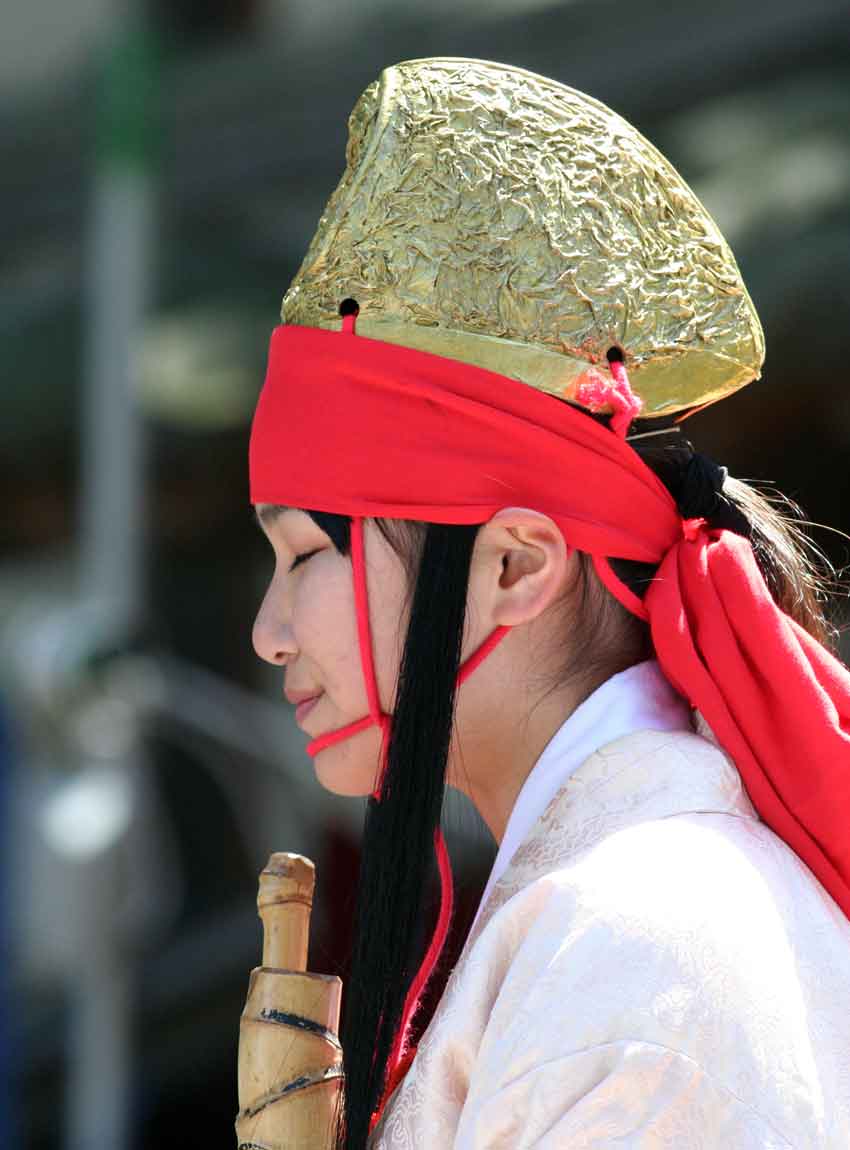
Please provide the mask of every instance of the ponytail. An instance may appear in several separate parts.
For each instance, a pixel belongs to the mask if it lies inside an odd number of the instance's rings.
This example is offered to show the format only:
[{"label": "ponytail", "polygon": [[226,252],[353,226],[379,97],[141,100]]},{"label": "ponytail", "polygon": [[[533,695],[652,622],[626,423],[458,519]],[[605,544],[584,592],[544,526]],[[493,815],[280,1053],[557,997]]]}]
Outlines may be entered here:
[{"label": "ponytail", "polygon": [[[725,473],[714,510],[706,516],[709,526],[732,530],[749,540],[762,576],[776,604],[817,640],[834,652],[837,645],[838,632],[827,616],[829,596],[841,588],[829,560],[802,530],[803,511],[791,499],[779,493],[767,496],[746,481],[729,476]],[[635,449],[649,467],[657,474],[676,500],[684,517],[690,517],[692,511],[684,504],[686,479],[695,461],[702,460],[688,440],[663,447],[654,446],[643,448],[636,442]],[[622,562],[619,567],[626,570],[632,565]],[[643,592],[647,588],[643,572]]]}]

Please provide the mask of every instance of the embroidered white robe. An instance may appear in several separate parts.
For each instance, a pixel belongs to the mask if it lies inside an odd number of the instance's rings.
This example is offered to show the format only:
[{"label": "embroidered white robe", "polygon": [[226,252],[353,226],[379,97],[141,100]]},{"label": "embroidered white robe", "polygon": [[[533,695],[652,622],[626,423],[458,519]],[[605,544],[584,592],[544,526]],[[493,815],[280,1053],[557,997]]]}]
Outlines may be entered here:
[{"label": "embroidered white robe", "polygon": [[715,743],[697,733],[645,731],[626,735],[595,752],[572,774],[525,837],[482,908],[406,1077],[394,1092],[370,1140],[370,1150],[549,1150],[662,1150],[848,1150],[850,1146],[850,923],[803,862],[758,819],[733,764]]}]

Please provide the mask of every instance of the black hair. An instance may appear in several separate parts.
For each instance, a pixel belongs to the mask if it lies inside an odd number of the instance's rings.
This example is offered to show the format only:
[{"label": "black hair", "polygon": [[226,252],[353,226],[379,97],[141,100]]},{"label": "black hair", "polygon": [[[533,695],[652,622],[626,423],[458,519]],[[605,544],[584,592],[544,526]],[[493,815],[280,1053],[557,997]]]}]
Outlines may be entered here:
[{"label": "black hair", "polygon": [[[406,994],[421,960],[421,906],[433,869],[434,833],[441,819],[448,752],[454,718],[455,686],[461,658],[470,566],[478,526],[430,524],[378,519],[376,525],[403,562],[409,580],[404,612],[409,618],[399,672],[393,723],[381,800],[367,799],[355,918],[355,936],[341,1032],[345,1069],[345,1104],[338,1133],[339,1147],[365,1147],[370,1120],[383,1092],[390,1049],[399,1026]],[[343,516],[307,511],[343,555],[350,554],[350,519]]]},{"label": "black hair", "polygon": [[[371,1117],[384,1092],[389,1054],[400,1020],[406,993],[423,956],[421,910],[433,871],[433,839],[442,811],[448,754],[455,709],[455,687],[463,641],[469,574],[476,536],[482,525],[444,525],[397,520],[373,521],[402,560],[408,576],[407,627],[399,674],[383,801],[367,800],[358,890],[351,971],[345,993],[342,1034],[345,1074],[344,1106],[340,1116],[337,1146],[346,1150],[365,1150]],[[835,634],[824,616],[828,563],[788,515],[743,481],[726,478],[713,522],[748,535],[766,582],[777,604],[821,642],[834,646]],[[553,673],[550,690],[578,678],[587,694],[612,675],[654,654],[648,626],[622,606],[595,576],[589,556],[580,554],[567,655]],[[683,474],[695,452],[688,441],[645,448],[637,441],[633,446],[677,498]],[[611,558],[613,570],[633,592],[642,597],[655,573],[655,566]],[[311,511],[307,512],[345,556],[350,553],[350,518]],[[789,500],[783,500],[792,514],[800,512]]]}]

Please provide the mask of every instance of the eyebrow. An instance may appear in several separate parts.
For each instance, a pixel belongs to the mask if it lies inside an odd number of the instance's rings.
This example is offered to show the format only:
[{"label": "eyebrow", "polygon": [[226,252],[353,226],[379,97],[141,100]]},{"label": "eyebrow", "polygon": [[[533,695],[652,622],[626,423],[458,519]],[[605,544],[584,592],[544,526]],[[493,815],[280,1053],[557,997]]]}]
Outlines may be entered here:
[{"label": "eyebrow", "polygon": [[255,520],[262,526],[269,528],[285,513],[290,511],[299,510],[280,505],[266,504],[261,504],[254,507]]}]

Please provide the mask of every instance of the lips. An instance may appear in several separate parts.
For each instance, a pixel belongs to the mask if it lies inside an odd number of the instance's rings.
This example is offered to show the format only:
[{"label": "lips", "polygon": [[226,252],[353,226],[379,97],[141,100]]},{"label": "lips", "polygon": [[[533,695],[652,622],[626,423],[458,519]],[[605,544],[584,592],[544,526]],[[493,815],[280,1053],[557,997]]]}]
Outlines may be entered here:
[{"label": "lips", "polygon": [[323,692],[312,690],[298,690],[291,688],[284,688],[284,695],[290,703],[296,705],[311,699],[319,697]]},{"label": "lips", "polygon": [[322,696],[320,695],[308,698],[297,705],[295,713],[296,721],[300,724],[318,702]]}]

